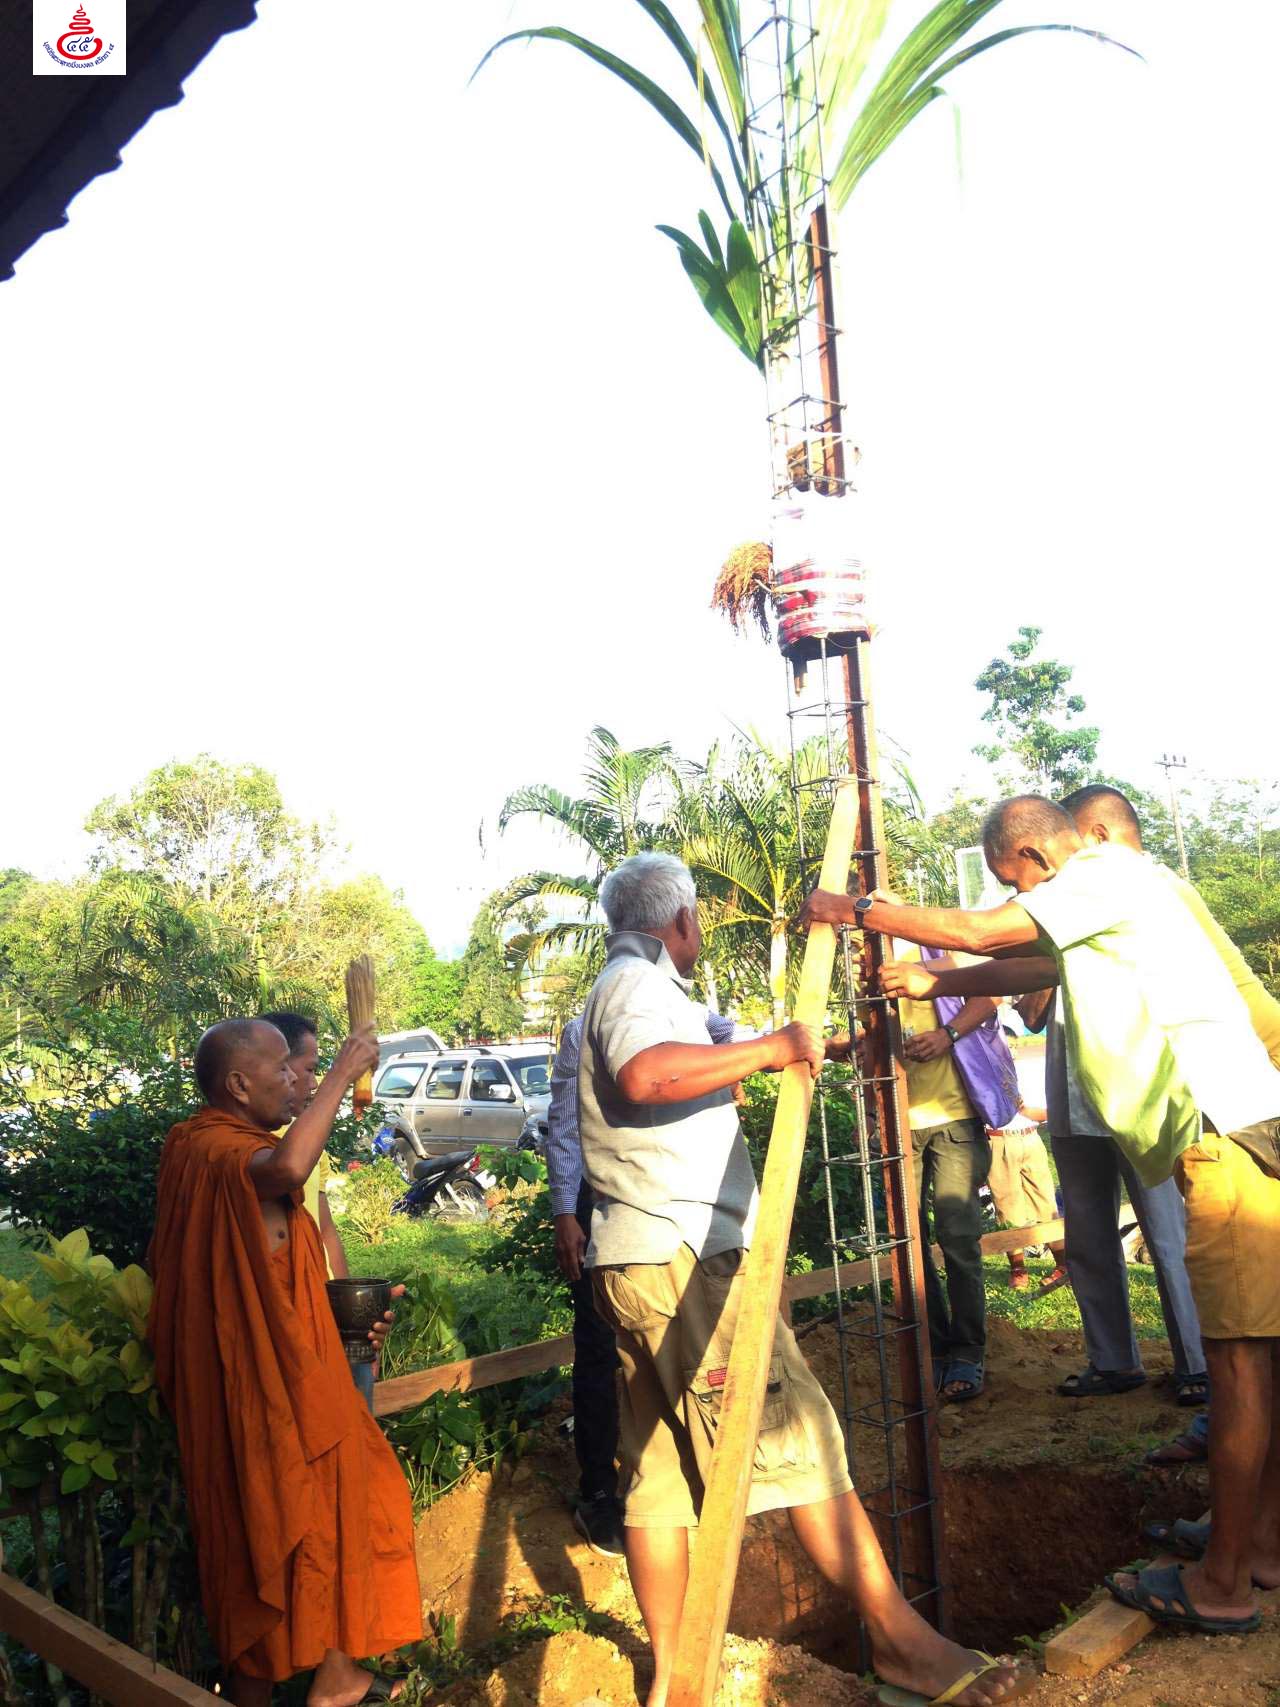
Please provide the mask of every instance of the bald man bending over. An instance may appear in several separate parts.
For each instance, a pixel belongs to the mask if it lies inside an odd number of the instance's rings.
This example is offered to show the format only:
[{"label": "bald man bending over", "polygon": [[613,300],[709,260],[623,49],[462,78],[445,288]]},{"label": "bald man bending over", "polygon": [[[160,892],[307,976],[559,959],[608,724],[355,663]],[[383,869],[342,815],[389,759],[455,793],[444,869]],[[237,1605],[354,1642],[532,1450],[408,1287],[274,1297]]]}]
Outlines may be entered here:
[{"label": "bald man bending over", "polygon": [[265,1021],[229,1020],[204,1033],[194,1064],[206,1106],[169,1132],[159,1169],[156,1229],[148,1262],[156,1288],[147,1335],[155,1352],[157,1385],[175,1421],[207,1619],[229,1677],[228,1699],[240,1707],[268,1707],[273,1682],[313,1669],[308,1707],[343,1707],[395,1698],[399,1685],[354,1663],[422,1637],[409,1491],[396,1457],[353,1384],[325,1290],[326,1270],[318,1228],[302,1207],[302,1187],[315,1166],[347,1088],[378,1059],[372,1026],[346,1041],[310,1104],[280,1138],[296,1084],[284,1035]]},{"label": "bald man bending over", "polygon": [[1108,1580],[1114,1595],[1162,1622],[1207,1633],[1247,1632],[1258,1627],[1252,1580],[1280,1585],[1280,1376],[1280,1267],[1273,1258],[1280,1235],[1280,1082],[1227,967],[1185,901],[1153,862],[1114,841],[1086,844],[1070,814],[1041,796],[1019,796],[996,807],[983,829],[987,865],[1018,897],[988,911],[915,908],[817,891],[806,901],[798,922],[850,923],[933,947],[990,955],[1025,949],[1024,958],[987,968],[994,993],[1060,986],[1070,1055],[1080,1084],[1146,1185],[1176,1178],[1187,1213],[1186,1261],[1212,1381],[1215,1416],[1208,1457],[1214,1521],[1204,1558],[1192,1565],[1125,1573]]}]

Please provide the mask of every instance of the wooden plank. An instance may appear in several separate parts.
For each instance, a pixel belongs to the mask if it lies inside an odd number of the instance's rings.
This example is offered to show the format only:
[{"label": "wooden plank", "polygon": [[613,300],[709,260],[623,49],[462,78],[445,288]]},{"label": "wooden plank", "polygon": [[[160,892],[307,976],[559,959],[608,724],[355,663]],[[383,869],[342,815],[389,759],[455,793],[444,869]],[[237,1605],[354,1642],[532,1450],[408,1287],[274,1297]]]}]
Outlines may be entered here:
[{"label": "wooden plank", "polygon": [[392,1414],[420,1403],[437,1392],[470,1391],[573,1363],[573,1342],[571,1334],[447,1364],[377,1383],[374,1389],[374,1414],[378,1416]]},{"label": "wooden plank", "polygon": [[[1154,1621],[1142,1612],[1124,1605],[1108,1594],[1106,1598],[1046,1644],[1044,1660],[1046,1672],[1077,1679],[1091,1678],[1131,1649],[1156,1627]],[[1155,1557],[1151,1562],[1154,1566],[1185,1563],[1181,1557],[1166,1553]],[[1198,1521],[1207,1522],[1211,1514],[1206,1511]]]},{"label": "wooden plank", "polygon": [[[574,1355],[572,1335],[563,1336],[433,1367],[426,1370],[376,1383],[374,1391],[374,1415],[391,1415],[417,1404],[438,1392],[469,1391],[572,1364]],[[1062,1238],[1063,1222],[1059,1221],[985,1235],[981,1241],[984,1254],[990,1255]],[[788,1304],[837,1290],[836,1269],[828,1268],[785,1277],[782,1295]],[[872,1272],[871,1259],[863,1259],[840,1266],[838,1283],[843,1289],[869,1283]],[[883,1275],[891,1273],[890,1259],[885,1255],[879,1259]],[[941,1247],[933,1246],[936,1261],[942,1262]],[[13,1507],[10,1515],[26,1511],[24,1507]]]},{"label": "wooden plank", "polygon": [[54,1663],[68,1676],[115,1707],[220,1707],[220,1698],[142,1655],[54,1603],[5,1572],[0,1572],[0,1631],[14,1638],[30,1651]]},{"label": "wooden plank", "polygon": [[[708,1707],[713,1698],[737,1568],[793,1214],[814,1086],[807,1064],[799,1062],[783,1071],[761,1189],[754,1238],[745,1263],[738,1321],[728,1361],[720,1415],[685,1598],[669,1699],[671,1707]],[[795,1019],[821,1030],[825,1015],[837,938],[830,925],[810,928],[803,961]],[[819,886],[842,893],[852,861],[858,804],[857,784],[850,780],[836,787]]]}]

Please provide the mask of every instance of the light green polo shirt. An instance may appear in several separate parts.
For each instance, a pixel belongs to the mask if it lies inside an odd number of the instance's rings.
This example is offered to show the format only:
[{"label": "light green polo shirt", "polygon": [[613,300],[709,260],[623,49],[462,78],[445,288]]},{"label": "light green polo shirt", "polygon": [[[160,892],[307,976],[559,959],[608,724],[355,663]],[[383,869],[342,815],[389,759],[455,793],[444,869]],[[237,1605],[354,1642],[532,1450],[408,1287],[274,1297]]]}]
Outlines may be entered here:
[{"label": "light green polo shirt", "polygon": [[1081,1086],[1147,1185],[1169,1178],[1178,1154],[1201,1135],[1201,1111],[1223,1134],[1280,1116],[1280,1077],[1254,1031],[1247,1008],[1212,941],[1173,884],[1143,855],[1112,843],[1080,848],[1053,878],[1016,897],[1038,924],[1059,966],[1062,1008],[1071,1061]]}]

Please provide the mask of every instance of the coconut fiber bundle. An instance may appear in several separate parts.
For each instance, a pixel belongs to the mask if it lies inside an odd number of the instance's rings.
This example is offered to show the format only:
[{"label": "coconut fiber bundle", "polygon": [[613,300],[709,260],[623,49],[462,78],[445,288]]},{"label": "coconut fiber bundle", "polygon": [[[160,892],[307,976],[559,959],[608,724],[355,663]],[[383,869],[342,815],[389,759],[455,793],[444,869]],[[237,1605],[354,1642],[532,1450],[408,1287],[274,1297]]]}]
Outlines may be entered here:
[{"label": "coconut fiber bundle", "polygon": [[[346,992],[350,1030],[353,1032],[374,1022],[375,996],[374,966],[370,956],[362,955],[351,961],[346,974]],[[357,1113],[369,1107],[372,1101],[372,1072],[358,1078],[353,1087],[353,1107]]]}]

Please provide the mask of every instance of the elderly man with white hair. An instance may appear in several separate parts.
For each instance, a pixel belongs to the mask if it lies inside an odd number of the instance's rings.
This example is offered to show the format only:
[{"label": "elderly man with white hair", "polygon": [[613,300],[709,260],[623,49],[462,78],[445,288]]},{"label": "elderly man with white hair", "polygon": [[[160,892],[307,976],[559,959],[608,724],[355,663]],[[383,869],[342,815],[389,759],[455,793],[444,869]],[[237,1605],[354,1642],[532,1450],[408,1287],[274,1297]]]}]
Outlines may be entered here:
[{"label": "elderly man with white hair", "polygon": [[[805,1061],[816,1076],[825,1050],[815,1030],[797,1023],[761,1038],[716,1044],[708,1040],[705,1010],[689,998],[689,981],[702,945],[694,884],[687,868],[671,855],[644,852],[627,859],[606,878],[599,897],[610,928],[606,965],[593,987],[583,1019],[578,1091],[583,1166],[595,1199],[587,1257],[599,1312],[614,1329],[622,1368],[621,1455],[629,1480],[624,1514],[626,1553],[632,1585],[652,1643],[655,1671],[647,1707],[666,1702],[688,1574],[688,1530],[696,1525],[714,1439],[758,1198],[731,1088],[746,1075]],[[755,1457],[749,1513],[787,1508],[797,1537],[824,1576],[850,1595],[869,1635],[884,1702],[911,1707],[945,1699],[955,1707],[990,1707],[1026,1693],[1027,1675],[946,1641],[920,1618],[900,1594],[852,1485],[839,1423],[785,1323],[776,1321],[767,1395]]]}]

